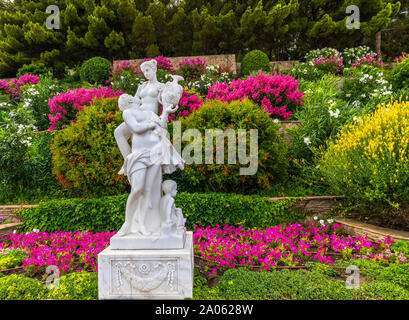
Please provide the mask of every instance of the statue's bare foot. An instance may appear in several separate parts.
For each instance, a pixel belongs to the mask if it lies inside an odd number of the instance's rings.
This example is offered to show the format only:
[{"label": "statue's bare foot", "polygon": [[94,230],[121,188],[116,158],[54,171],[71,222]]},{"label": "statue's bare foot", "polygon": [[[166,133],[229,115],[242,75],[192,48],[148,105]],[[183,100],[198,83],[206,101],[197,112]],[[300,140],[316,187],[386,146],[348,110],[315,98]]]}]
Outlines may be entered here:
[{"label": "statue's bare foot", "polygon": [[150,236],[151,234],[151,232],[149,232],[144,228],[146,227],[141,226],[139,231],[141,235],[146,236]]}]

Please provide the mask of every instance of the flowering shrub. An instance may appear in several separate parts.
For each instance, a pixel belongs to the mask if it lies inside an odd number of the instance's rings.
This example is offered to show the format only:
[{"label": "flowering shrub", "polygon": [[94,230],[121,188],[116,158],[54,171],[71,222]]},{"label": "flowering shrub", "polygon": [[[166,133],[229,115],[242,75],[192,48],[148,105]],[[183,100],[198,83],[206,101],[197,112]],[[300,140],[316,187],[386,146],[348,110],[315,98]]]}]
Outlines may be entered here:
[{"label": "flowering shrub", "polygon": [[[342,194],[353,201],[353,203],[363,207],[371,207],[371,213],[375,214],[376,205],[398,208],[400,204],[405,204],[409,199],[409,190],[406,185],[409,180],[408,152],[409,134],[409,102],[394,101],[385,106],[381,106],[372,114],[366,115],[356,121],[354,125],[348,125],[339,133],[337,141],[330,143],[320,162],[320,169],[328,183],[337,194]],[[384,210],[381,215],[388,219],[388,211]],[[406,225],[408,222],[407,213],[404,213]]]},{"label": "flowering shrub", "polygon": [[22,87],[26,85],[35,84],[39,82],[39,77],[36,75],[25,74],[16,79],[12,79],[10,83],[5,80],[0,80],[0,94],[4,94],[8,96],[10,100],[8,101],[11,103],[17,103],[21,101],[21,97],[20,96],[22,92],[23,92]]},{"label": "flowering shrub", "polygon": [[401,62],[408,57],[409,57],[409,54],[405,52],[402,52],[402,55],[398,57],[396,57],[393,61],[396,65],[400,62]]},{"label": "flowering shrub", "polygon": [[184,80],[188,82],[193,80],[198,79],[206,72],[206,61],[202,60],[199,58],[192,59],[186,58],[179,62],[179,69],[184,79]]},{"label": "flowering shrub", "polygon": [[51,123],[49,130],[51,131],[62,128],[70,123],[75,121],[78,111],[82,110],[84,106],[92,104],[94,100],[100,98],[118,97],[124,92],[118,91],[114,92],[112,88],[108,87],[103,87],[98,89],[93,88],[88,90],[83,88],[70,90],[64,93],[56,94],[53,98],[49,100],[50,112],[48,116]]},{"label": "flowering shrub", "polygon": [[352,48],[347,48],[342,52],[342,56],[344,64],[344,67],[349,67],[356,61],[364,57],[369,56],[375,56],[376,54],[367,46],[360,46]]},{"label": "flowering shrub", "polygon": [[377,104],[385,102],[390,99],[392,92],[392,86],[385,78],[383,71],[368,65],[363,65],[359,68],[350,68],[344,70],[344,75],[345,77],[342,89],[343,98],[347,101],[357,104],[359,106],[369,104],[369,111],[373,111]]},{"label": "flowering shrub", "polygon": [[193,88],[199,93],[204,96],[208,95],[208,90],[215,82],[224,83],[230,84],[232,80],[228,72],[219,72],[219,66],[215,65],[207,65],[206,68],[206,73],[201,75],[199,79],[195,79],[191,81],[186,81],[186,86],[189,88]]},{"label": "flowering shrub", "polygon": [[109,79],[107,82],[111,86],[113,90],[118,91],[124,92],[133,95],[135,95],[138,87],[144,80],[143,76],[139,73],[138,69],[139,68],[127,61],[124,61],[111,67]]},{"label": "flowering shrub", "polygon": [[292,77],[296,79],[302,79],[308,81],[315,81],[321,79],[324,74],[322,71],[317,69],[313,64],[309,63],[298,63],[289,71],[291,76]]},{"label": "flowering shrub", "polygon": [[357,59],[353,64],[352,62],[352,67],[358,67],[362,65],[367,65],[382,68],[384,63],[383,63],[381,58],[376,58],[376,55],[365,55],[367,56]]},{"label": "flowering shrub", "polygon": [[326,59],[332,56],[333,57],[340,57],[341,55],[341,53],[337,50],[333,48],[330,48],[326,47],[328,48],[318,49],[312,50],[307,53],[305,57],[306,62],[313,62],[317,59]]},{"label": "flowering shrub", "polygon": [[399,89],[404,88],[408,88],[409,86],[409,56],[403,60],[397,64],[397,65],[393,71],[392,77],[394,88]]},{"label": "flowering shrub", "polygon": [[[157,61],[157,70],[163,70],[168,72],[172,74],[176,73],[175,72],[173,65],[170,59],[166,57],[162,56],[158,56],[154,58],[153,59]],[[139,64],[141,64],[146,61],[152,60],[152,58],[146,58]]]},{"label": "flowering shrub", "polygon": [[246,97],[265,109],[265,111],[275,117],[285,119],[289,118],[298,105],[302,105],[303,94],[298,89],[299,82],[288,75],[284,76],[276,73],[273,75],[267,75],[260,72],[256,77],[250,76],[245,80],[238,79],[232,81],[230,85],[226,83],[220,83],[216,82],[213,86],[209,88],[208,94],[206,97],[207,100],[216,99],[227,102],[235,100],[242,100]]},{"label": "flowering shrub", "polygon": [[180,117],[184,117],[189,115],[190,114],[195,110],[199,109],[203,103],[203,99],[200,98],[197,93],[190,91],[190,94],[189,92],[184,90],[181,98],[179,104],[179,108],[177,112],[169,115],[169,121],[171,122]]},{"label": "flowering shrub", "polygon": [[313,65],[319,70],[325,73],[337,74],[341,72],[343,68],[343,59],[337,56],[330,56],[326,58],[319,58],[315,59]]}]

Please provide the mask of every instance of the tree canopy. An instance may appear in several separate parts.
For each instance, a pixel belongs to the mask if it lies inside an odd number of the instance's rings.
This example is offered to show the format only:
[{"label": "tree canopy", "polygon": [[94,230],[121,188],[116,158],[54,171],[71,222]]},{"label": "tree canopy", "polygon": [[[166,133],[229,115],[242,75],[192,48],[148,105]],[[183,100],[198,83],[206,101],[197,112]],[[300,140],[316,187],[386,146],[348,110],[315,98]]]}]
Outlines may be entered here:
[{"label": "tree canopy", "polygon": [[[247,52],[254,49],[263,50],[272,60],[301,59],[308,50],[330,46],[339,49],[365,44],[375,47],[375,34],[388,28],[401,11],[401,3],[395,0],[205,0],[74,0],[56,1],[60,18],[59,29],[47,29],[46,21],[50,14],[45,11],[50,3],[46,0],[0,0],[0,72],[2,76],[13,75],[24,63],[41,62],[57,71],[63,70],[66,65],[71,67],[93,56],[100,56],[111,59],[141,58],[158,53],[167,56],[237,53],[240,59]],[[350,5],[357,5],[360,10],[360,29],[347,29],[346,24],[347,17],[346,8]],[[407,5],[408,0],[402,0],[403,4]],[[399,19],[405,24],[407,20]]]}]

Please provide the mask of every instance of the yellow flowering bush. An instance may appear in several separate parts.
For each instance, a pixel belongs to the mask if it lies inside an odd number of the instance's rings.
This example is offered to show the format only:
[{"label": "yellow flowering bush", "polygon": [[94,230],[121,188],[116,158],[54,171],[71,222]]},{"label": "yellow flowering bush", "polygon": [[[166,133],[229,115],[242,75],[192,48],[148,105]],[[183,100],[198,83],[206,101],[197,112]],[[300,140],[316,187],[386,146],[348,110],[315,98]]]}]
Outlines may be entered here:
[{"label": "yellow flowering bush", "polygon": [[319,165],[324,178],[331,185],[335,192],[346,196],[356,204],[374,208],[378,205],[399,208],[403,204],[407,204],[409,197],[409,102],[400,101],[391,101],[388,105],[380,104],[375,112],[356,120],[354,124],[348,125],[342,129],[335,140],[329,143],[329,147],[324,153]]}]

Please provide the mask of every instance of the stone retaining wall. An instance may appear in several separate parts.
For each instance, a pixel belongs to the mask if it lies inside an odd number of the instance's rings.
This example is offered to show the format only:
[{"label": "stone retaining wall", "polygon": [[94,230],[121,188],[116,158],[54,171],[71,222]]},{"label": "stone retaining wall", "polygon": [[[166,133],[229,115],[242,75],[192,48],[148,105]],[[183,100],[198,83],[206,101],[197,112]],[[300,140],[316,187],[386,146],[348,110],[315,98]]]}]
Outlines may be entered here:
[{"label": "stone retaining wall", "polygon": [[[179,62],[186,58],[191,59],[199,58],[206,61],[208,65],[210,64],[229,67],[232,73],[237,74],[236,63],[236,58],[234,54],[227,54],[223,55],[218,55],[196,56],[174,57],[168,57],[176,69],[178,68]],[[118,60],[114,61],[114,66],[124,61],[128,61],[134,65],[140,65],[138,64],[144,60],[142,59],[134,59],[132,60]]]}]

